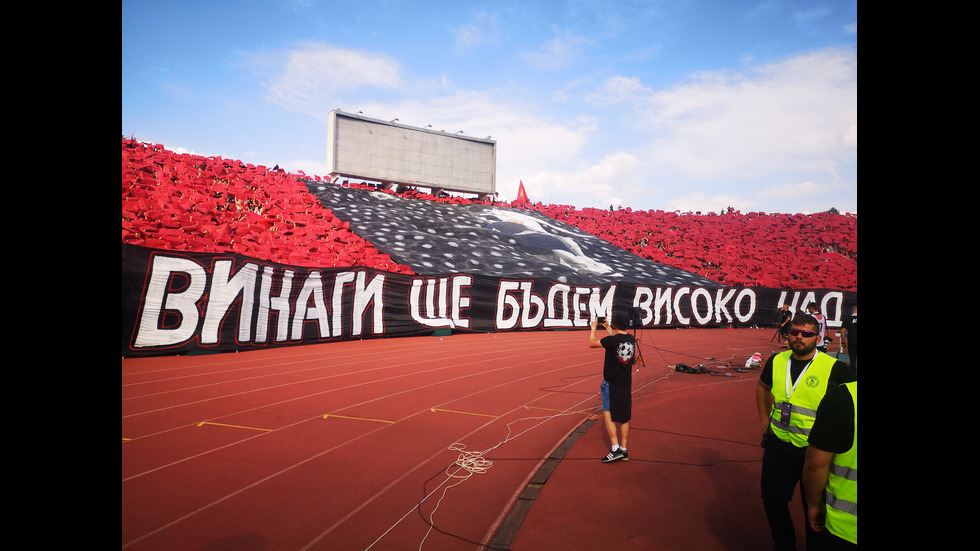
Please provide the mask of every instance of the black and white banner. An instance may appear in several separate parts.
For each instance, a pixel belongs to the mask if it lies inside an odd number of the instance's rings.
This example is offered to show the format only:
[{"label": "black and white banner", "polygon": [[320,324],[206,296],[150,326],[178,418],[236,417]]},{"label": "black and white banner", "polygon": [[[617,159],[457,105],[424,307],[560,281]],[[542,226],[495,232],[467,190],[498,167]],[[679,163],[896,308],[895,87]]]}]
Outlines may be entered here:
[{"label": "black and white banner", "polygon": [[794,312],[813,302],[827,318],[829,327],[836,328],[856,300],[856,293],[834,290],[787,290],[753,287],[727,287],[704,281],[661,283],[599,278],[592,284],[555,278],[509,277],[468,273],[464,270],[413,276],[356,268],[328,269],[280,265],[232,254],[209,254],[157,250],[122,244],[122,355],[127,356],[174,354],[205,351],[237,351],[344,340],[433,334],[437,331],[482,332],[586,329],[594,316],[609,316],[614,308],[636,308],[644,328],[687,327],[770,326],[777,307],[787,303]]},{"label": "black and white banner", "polygon": [[561,283],[592,285],[619,281],[652,282],[669,285],[709,286],[718,284],[691,272],[644,259],[582,230],[534,211],[477,204],[458,205],[406,198],[386,193],[313,182],[307,182],[308,188],[336,217],[349,223],[351,230],[397,262],[411,267],[415,273],[431,276],[460,272],[503,278],[547,278]]}]

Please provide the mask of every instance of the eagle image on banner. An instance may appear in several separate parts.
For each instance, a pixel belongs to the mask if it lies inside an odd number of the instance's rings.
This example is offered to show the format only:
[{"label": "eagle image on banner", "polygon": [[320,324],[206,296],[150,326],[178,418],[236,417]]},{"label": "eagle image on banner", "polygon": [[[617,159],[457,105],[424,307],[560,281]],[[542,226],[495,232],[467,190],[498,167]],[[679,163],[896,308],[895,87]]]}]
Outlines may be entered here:
[{"label": "eagle image on banner", "polygon": [[419,275],[430,276],[463,273],[509,278],[545,278],[564,283],[589,285],[626,281],[643,284],[704,286],[717,288],[718,283],[690,272],[644,259],[575,227],[555,220],[539,212],[477,204],[459,205],[408,199],[381,192],[308,182],[309,189],[334,215],[350,224],[352,230],[397,262],[409,266]]}]

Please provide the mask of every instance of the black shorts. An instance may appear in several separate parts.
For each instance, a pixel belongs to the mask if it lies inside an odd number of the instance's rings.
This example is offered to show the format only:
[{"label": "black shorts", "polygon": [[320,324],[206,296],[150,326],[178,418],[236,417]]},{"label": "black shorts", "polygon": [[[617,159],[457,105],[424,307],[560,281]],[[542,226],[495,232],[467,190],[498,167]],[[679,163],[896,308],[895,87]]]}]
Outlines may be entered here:
[{"label": "black shorts", "polygon": [[628,423],[631,419],[631,386],[627,384],[625,385],[609,384],[610,415],[613,422],[620,423]]}]

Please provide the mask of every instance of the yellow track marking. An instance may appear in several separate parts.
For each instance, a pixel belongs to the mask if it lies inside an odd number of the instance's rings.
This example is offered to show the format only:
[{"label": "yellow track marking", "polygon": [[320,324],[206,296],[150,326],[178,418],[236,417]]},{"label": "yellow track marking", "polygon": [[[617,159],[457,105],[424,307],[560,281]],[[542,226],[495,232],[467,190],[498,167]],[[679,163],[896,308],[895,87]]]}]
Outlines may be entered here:
[{"label": "yellow track marking", "polygon": [[272,431],[273,429],[260,428],[226,424],[210,422],[205,421],[198,424],[197,426],[200,427],[206,424],[209,425],[221,426],[233,428],[239,428],[251,430],[264,431]]},{"label": "yellow track marking", "polygon": [[[536,409],[548,411],[555,411],[564,412],[567,410],[552,408],[548,408],[533,406],[526,406],[525,404],[524,409]],[[592,410],[584,410],[582,411],[568,411],[568,413],[582,413],[580,414],[592,413]]]},{"label": "yellow track marking", "polygon": [[376,422],[386,423],[390,424],[395,422],[394,421],[375,419],[357,417],[353,417],[338,415],[327,414],[322,417],[325,419],[329,417],[354,420],[360,420]]},{"label": "yellow track marking", "polygon": [[488,417],[495,418],[500,416],[494,415],[486,414],[470,412],[466,412],[460,411],[443,409],[435,408],[430,408],[430,412],[445,412],[461,414],[468,415]]}]

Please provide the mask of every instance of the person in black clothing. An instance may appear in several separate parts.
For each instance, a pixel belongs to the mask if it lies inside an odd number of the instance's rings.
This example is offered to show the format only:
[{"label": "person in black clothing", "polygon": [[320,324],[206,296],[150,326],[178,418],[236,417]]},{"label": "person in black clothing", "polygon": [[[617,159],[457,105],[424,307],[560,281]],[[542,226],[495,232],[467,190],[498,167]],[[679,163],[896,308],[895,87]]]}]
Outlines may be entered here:
[{"label": "person in black clothing", "polygon": [[788,333],[791,325],[792,314],[789,310],[789,306],[785,304],[780,307],[778,314],[780,316],[778,329],[780,334],[780,348],[787,348]]},{"label": "person in black clothing", "polygon": [[[817,406],[797,401],[796,396],[811,394],[819,390],[825,393],[838,385],[856,380],[856,373],[844,362],[834,359],[827,369],[814,364],[828,365],[827,359],[817,357],[822,354],[817,347],[820,337],[818,320],[807,314],[801,314],[792,319],[789,342],[790,350],[770,357],[764,367],[757,385],[756,401],[761,424],[765,434],[763,441],[764,450],[761,477],[761,496],[773,539],[775,551],[792,551],[796,549],[795,530],[789,507],[798,486],[803,500],[804,515],[807,514],[806,493],[801,484],[806,451],[806,422],[801,420],[814,415]],[[805,528],[808,550],[816,549],[821,539],[806,522]],[[776,370],[777,361],[782,368]]]},{"label": "person in black clothing", "polygon": [[590,348],[605,348],[603,376],[601,387],[603,418],[605,426],[611,442],[611,452],[601,460],[606,463],[618,460],[628,461],[627,442],[631,417],[631,393],[632,369],[637,357],[635,339],[627,331],[631,319],[626,311],[614,311],[611,324],[602,322],[609,336],[598,339],[596,335],[598,320],[591,321]]},{"label": "person in black clothing", "polygon": [[[857,459],[857,410],[855,402],[857,391],[857,382],[853,384],[853,395],[845,383],[828,391],[820,404],[809,436],[803,474],[803,479],[808,508],[808,521],[813,532],[825,532],[820,551],[852,551],[857,549],[857,502],[850,497],[846,482],[842,485],[828,484],[832,474],[852,482],[856,491],[858,478]],[[843,461],[847,468],[835,464],[836,455],[851,453],[853,458]],[[831,519],[826,519],[830,507],[838,511]],[[849,523],[847,513],[853,514],[854,518]]]},{"label": "person in black clothing", "polygon": [[846,347],[850,365],[853,369],[857,370],[857,307],[855,304],[851,310],[851,314],[843,320],[843,327],[845,331],[844,343]]}]

